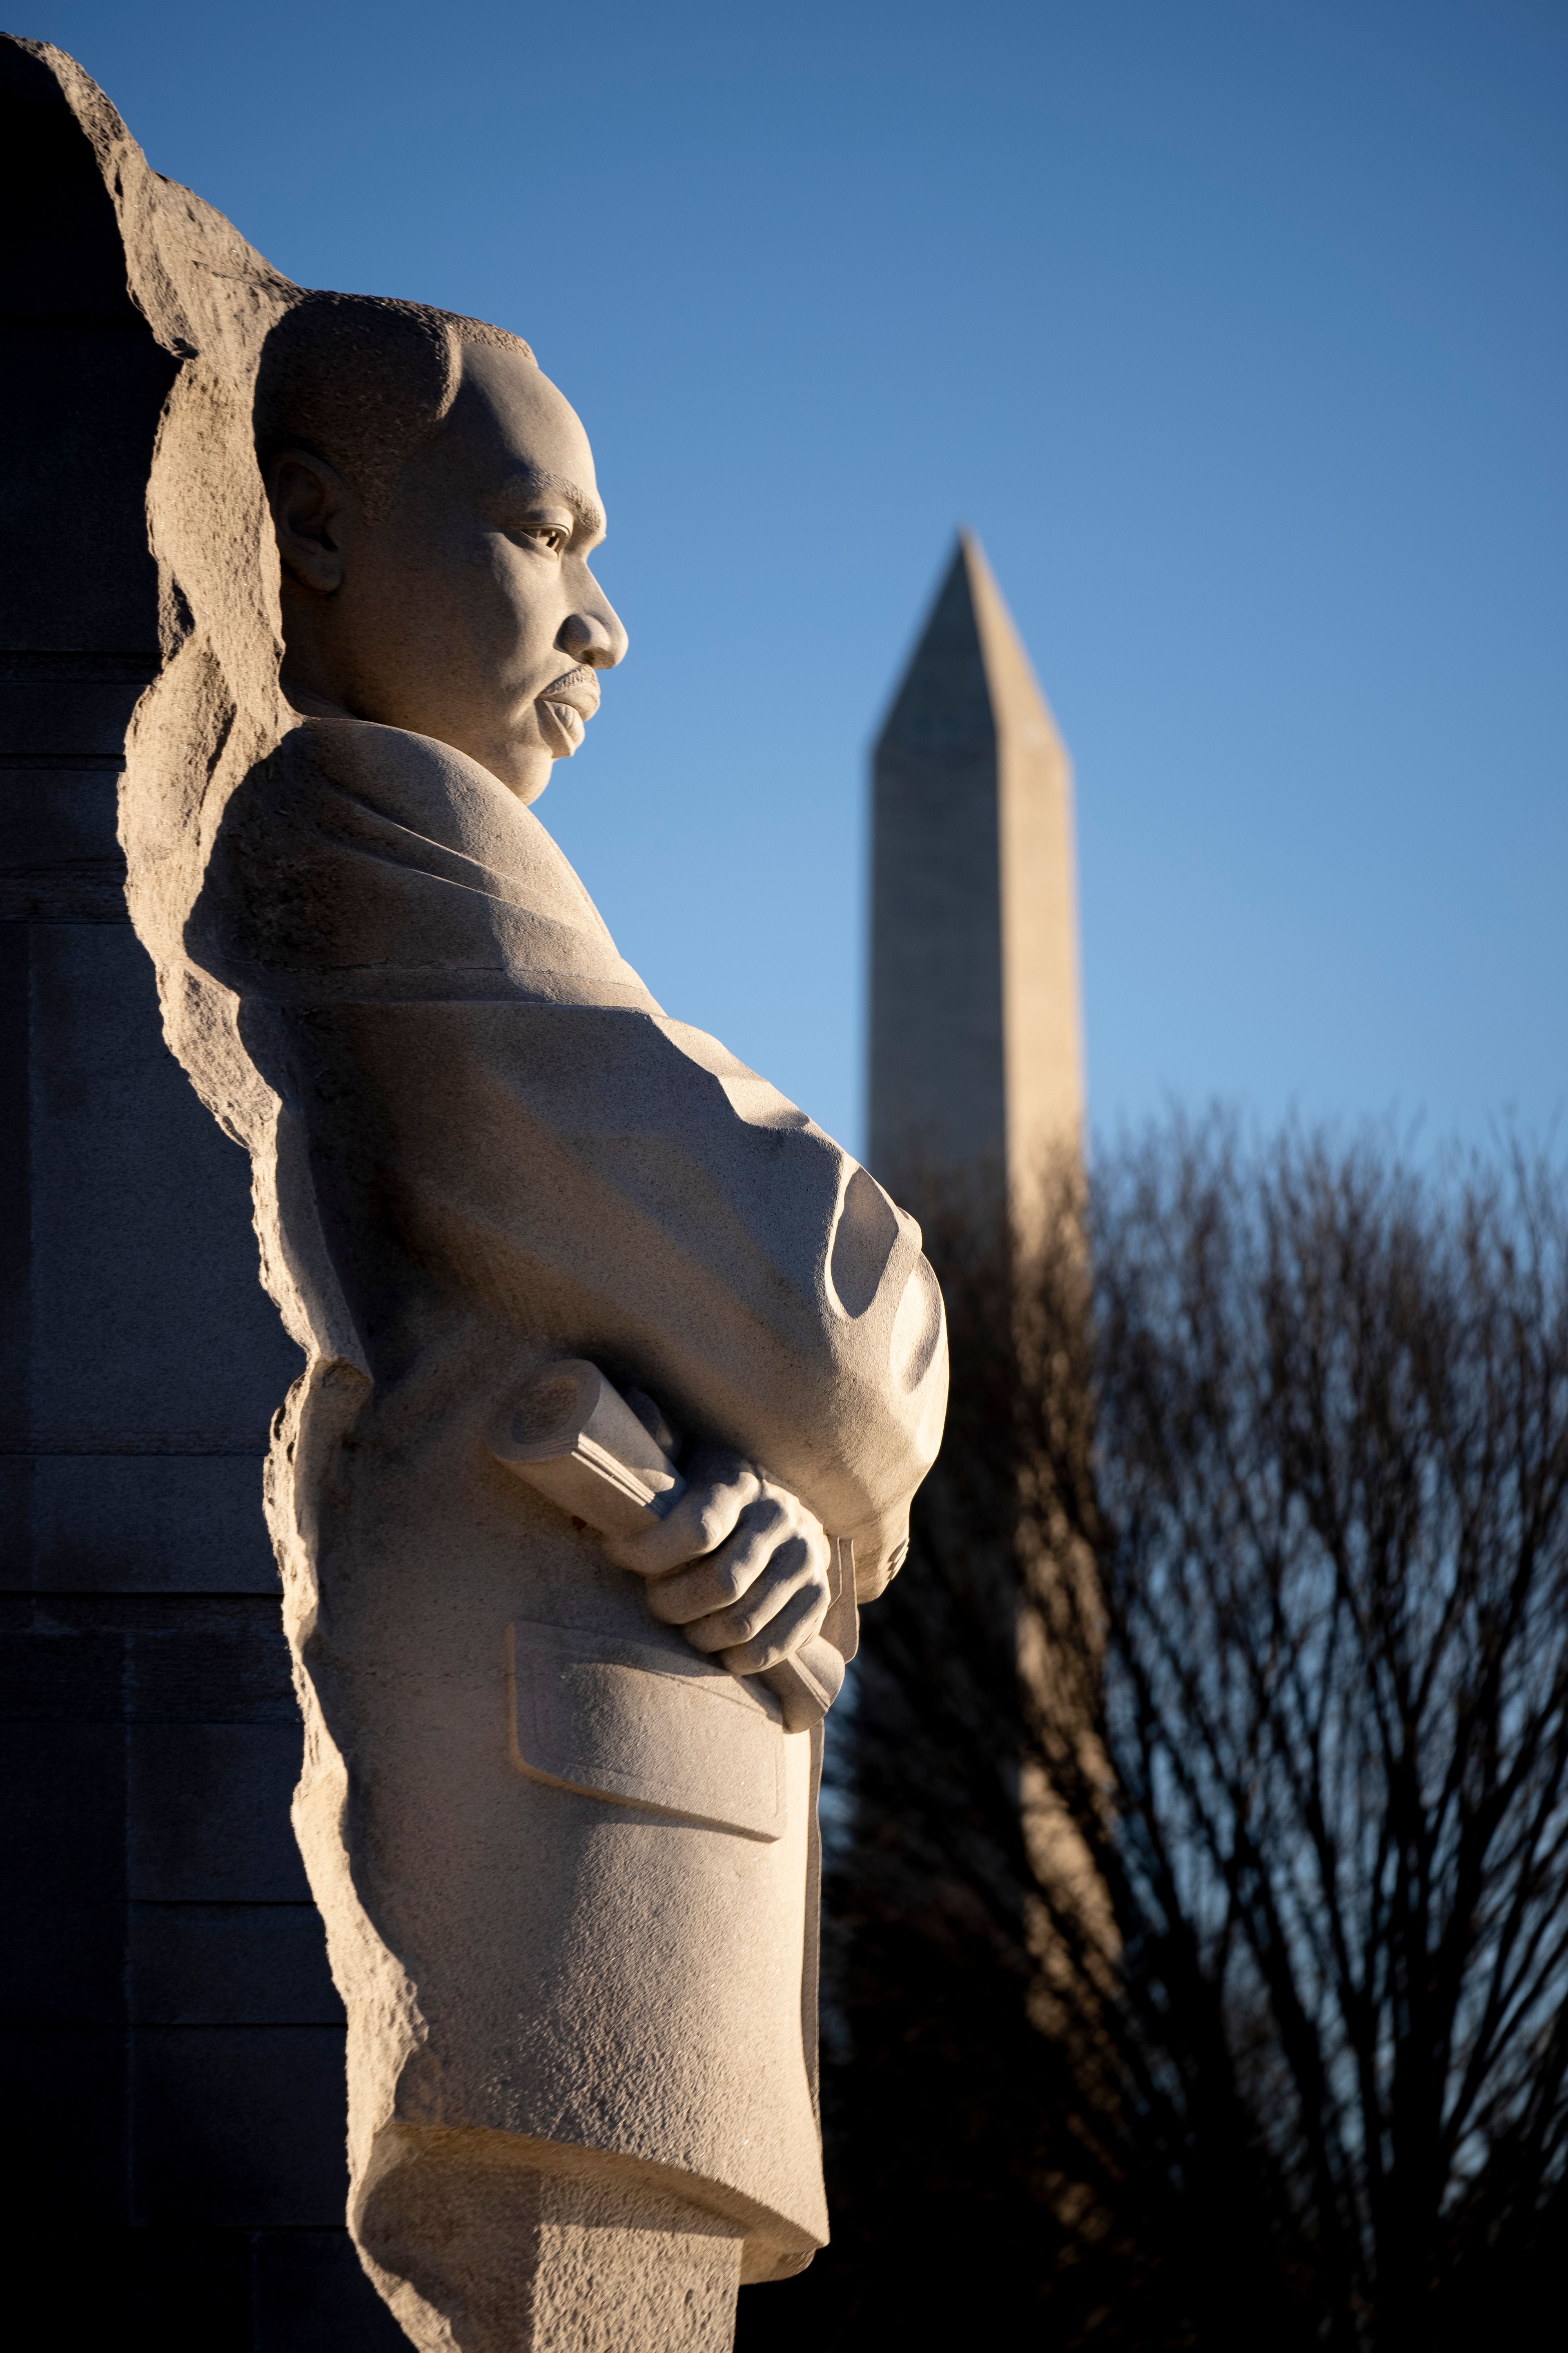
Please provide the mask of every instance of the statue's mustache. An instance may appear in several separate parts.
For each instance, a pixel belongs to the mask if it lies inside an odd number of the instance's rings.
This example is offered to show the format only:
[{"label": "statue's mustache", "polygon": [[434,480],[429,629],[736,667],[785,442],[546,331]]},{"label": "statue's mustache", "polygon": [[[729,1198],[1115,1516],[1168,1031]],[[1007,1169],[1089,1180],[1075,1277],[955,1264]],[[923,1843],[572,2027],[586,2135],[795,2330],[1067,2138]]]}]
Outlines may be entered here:
[{"label": "statue's mustache", "polygon": [[584,666],[578,666],[562,676],[542,691],[541,700],[563,703],[574,710],[585,720],[591,718],[598,709],[601,698],[597,677],[594,671]]}]

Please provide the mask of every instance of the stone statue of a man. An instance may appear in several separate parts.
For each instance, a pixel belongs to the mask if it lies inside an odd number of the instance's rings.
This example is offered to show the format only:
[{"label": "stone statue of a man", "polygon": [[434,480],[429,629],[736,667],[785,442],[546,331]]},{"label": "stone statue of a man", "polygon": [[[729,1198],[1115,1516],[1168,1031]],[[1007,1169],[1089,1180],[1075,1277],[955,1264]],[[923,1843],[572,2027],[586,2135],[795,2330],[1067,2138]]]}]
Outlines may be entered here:
[{"label": "stone statue of a man", "polygon": [[[180,938],[187,985],[223,1005],[274,1120],[259,1192],[264,1253],[310,1359],[280,1424],[270,1491],[309,1736],[295,1818],[349,2015],[351,2222],[368,2270],[423,2348],[727,2346],[737,2284],[795,2273],[826,2236],[815,2095],[817,1732],[790,1732],[763,1674],[823,1632],[851,1647],[830,1564],[850,1559],[860,1599],[875,1598],[901,1558],[910,1498],[936,1451],[946,1385],[941,1300],[912,1224],[824,1133],[712,1039],[667,1017],[621,958],[577,877],[527,807],[579,743],[627,639],[588,562],[605,529],[583,426],[515,336],[412,304],[312,294],[288,301],[262,349],[253,416],[282,571],[281,739],[226,792]],[[504,1400],[556,1358],[588,1359],[678,1432],[687,1491],[667,1517],[615,1547],[517,1478],[488,1442]]]}]

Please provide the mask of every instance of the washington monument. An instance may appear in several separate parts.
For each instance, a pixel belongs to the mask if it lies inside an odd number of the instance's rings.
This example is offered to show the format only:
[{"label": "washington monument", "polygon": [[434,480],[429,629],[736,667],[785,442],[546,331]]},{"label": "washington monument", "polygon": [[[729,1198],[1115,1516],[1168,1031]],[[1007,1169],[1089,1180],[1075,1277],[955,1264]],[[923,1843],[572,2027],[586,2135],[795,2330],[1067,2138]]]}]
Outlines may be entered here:
[{"label": "washington monument", "polygon": [[870,1166],[893,1187],[964,1171],[1026,1223],[1049,1158],[1079,1143],[1084,1098],[1071,767],[1064,746],[978,542],[963,534],[875,748],[870,1046]]}]

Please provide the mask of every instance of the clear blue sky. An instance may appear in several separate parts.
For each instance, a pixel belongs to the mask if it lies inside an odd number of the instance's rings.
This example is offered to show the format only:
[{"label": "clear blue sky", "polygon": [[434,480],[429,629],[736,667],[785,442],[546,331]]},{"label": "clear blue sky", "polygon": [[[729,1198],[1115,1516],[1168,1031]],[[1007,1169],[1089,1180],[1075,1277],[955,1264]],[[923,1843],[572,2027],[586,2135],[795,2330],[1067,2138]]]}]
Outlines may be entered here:
[{"label": "clear blue sky", "polygon": [[1476,1135],[1501,1113],[1544,1127],[1568,1095],[1568,689],[1563,655],[1568,558],[1568,10],[1560,0],[842,0],[742,5],[369,0],[40,0],[10,28],[59,41],[104,83],[160,169],[194,185],[301,282],[423,298],[523,332],[589,424],[612,516],[600,569],[633,642],[584,751],[541,803],[630,955],[670,1009],[715,1030],[853,1145],[861,1138],[865,750],[958,522],[980,532],[1078,764],[1090,1086],[1097,1125],[1219,1095],[1263,1113],[1386,1114]]}]

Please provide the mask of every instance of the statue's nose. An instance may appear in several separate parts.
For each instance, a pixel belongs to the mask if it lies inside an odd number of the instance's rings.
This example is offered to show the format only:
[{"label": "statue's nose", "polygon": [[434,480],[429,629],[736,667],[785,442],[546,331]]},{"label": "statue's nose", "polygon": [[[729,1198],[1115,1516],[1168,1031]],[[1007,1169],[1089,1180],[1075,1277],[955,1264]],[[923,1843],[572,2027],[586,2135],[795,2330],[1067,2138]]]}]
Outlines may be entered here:
[{"label": "statue's nose", "polygon": [[578,661],[595,669],[607,669],[616,665],[624,659],[628,644],[626,632],[613,610],[606,606],[602,613],[573,613],[563,624],[557,640],[563,649],[572,653]]}]

